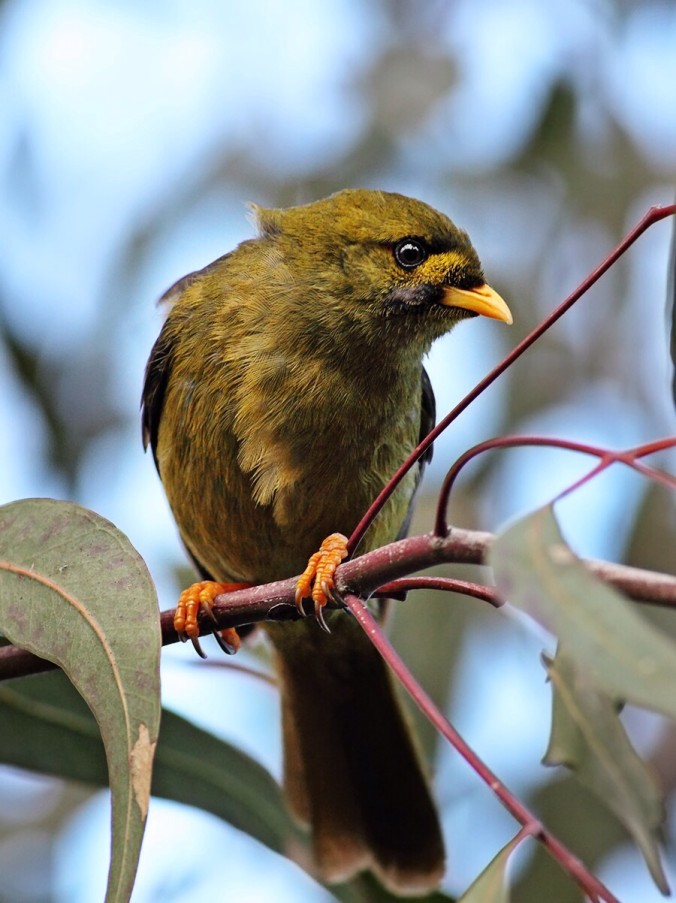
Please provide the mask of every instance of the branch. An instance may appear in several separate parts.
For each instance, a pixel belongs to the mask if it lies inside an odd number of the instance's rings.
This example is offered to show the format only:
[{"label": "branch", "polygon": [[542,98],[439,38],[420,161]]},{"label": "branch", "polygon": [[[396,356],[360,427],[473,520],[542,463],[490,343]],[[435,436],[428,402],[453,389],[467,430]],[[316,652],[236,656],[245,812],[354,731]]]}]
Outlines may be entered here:
[{"label": "branch", "polygon": [[382,656],[421,711],[432,724],[448,741],[499,799],[502,804],[523,827],[518,837],[532,836],[541,843],[579,885],[591,899],[602,900],[608,903],[619,903],[616,897],[595,876],[590,873],[579,859],[546,828],[514,795],[497,776],[476,754],[443,714],[416,680],[382,631],[363,600],[348,593],[345,597],[346,603],[369,639]]},{"label": "branch", "polygon": [[554,437],[526,435],[497,437],[486,440],[469,449],[460,456],[449,469],[440,490],[437,506],[434,533],[440,536],[446,535],[449,529],[446,517],[450,494],[459,474],[466,465],[479,455],[491,450],[521,447],[547,447],[567,450],[597,457],[600,461],[594,468],[574,483],[568,486],[551,501],[554,502],[569,494],[615,463],[625,464],[652,480],[672,489],[676,489],[676,477],[664,472],[645,465],[638,459],[676,447],[676,437],[671,436],[630,449],[617,451],[584,443]]},{"label": "branch", "polygon": [[[484,564],[487,551],[494,537],[490,533],[454,528],[444,537],[425,534],[398,541],[344,563],[337,571],[336,588],[341,595],[350,593],[367,598],[386,585],[417,571],[441,564]],[[238,627],[267,620],[295,620],[299,618],[294,602],[296,579],[292,578],[219,596],[212,608],[219,628]],[[596,576],[637,602],[676,608],[676,577],[603,561],[588,561],[587,565]],[[390,588],[395,599],[413,588],[428,588],[450,590],[485,599],[492,604],[499,604],[491,587],[440,578],[428,577],[409,579]],[[53,669],[54,665],[22,649],[9,645],[0,648],[0,681]],[[168,645],[179,641],[173,626],[173,610],[161,612],[162,645]],[[212,631],[213,621],[207,617],[200,617],[200,634],[207,635]]]}]

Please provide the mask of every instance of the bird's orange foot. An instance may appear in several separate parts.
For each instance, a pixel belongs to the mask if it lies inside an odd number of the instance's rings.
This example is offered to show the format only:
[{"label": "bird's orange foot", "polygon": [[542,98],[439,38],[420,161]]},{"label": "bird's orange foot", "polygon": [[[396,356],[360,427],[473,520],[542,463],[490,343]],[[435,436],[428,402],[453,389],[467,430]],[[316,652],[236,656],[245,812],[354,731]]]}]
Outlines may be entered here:
[{"label": "bird's orange foot", "polygon": [[[248,583],[220,583],[212,581],[195,582],[181,593],[175,610],[173,625],[181,641],[191,640],[196,651],[202,658],[206,657],[201,648],[199,641],[199,629],[197,617],[200,610],[206,611],[215,622],[211,607],[216,597],[223,593],[231,592],[250,587]],[[228,654],[236,653],[240,645],[240,638],[235,628],[227,628],[222,630],[213,629],[214,635],[222,649]]]},{"label": "bird's orange foot", "polygon": [[307,567],[297,581],[295,597],[296,606],[301,614],[305,614],[302,603],[306,597],[311,596],[314,604],[315,617],[322,628],[330,632],[323,616],[323,610],[334,588],[334,575],[339,564],[348,554],[348,538],[341,533],[334,533],[327,537],[322,543],[319,550],[310,557]]}]

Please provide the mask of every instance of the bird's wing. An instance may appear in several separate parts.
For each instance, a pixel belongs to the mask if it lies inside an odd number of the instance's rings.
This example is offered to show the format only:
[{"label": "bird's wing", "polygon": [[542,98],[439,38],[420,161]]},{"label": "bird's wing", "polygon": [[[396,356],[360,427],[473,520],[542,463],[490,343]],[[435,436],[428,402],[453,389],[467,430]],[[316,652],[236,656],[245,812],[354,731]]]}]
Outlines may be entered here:
[{"label": "bird's wing", "polygon": [[173,358],[173,343],[165,324],[152,349],[146,368],[141,403],[142,433],[144,448],[151,446],[157,470],[160,471],[157,453],[157,448],[159,428],[166,391],[170,376]]},{"label": "bird's wing", "polygon": [[[421,377],[422,381],[421,419],[419,437],[419,443],[429,434],[436,424],[436,405],[434,393],[427,371],[422,367]],[[425,465],[431,462],[433,454],[433,446],[431,445],[422,456],[419,462],[421,476]]]},{"label": "bird's wing", "polygon": [[[144,448],[151,447],[157,471],[161,475],[157,451],[159,430],[166,392],[170,377],[174,356],[173,338],[166,321],[152,349],[146,368],[141,403],[142,433]],[[193,281],[200,273],[194,272],[178,280],[161,298],[159,303],[173,303],[178,297]],[[189,555],[203,580],[214,579],[188,547],[184,544]],[[210,264],[208,269],[215,264]]]},{"label": "bird's wing", "polygon": [[[422,441],[434,427],[436,422],[436,406],[434,392],[428,375],[424,367],[421,367],[421,388],[422,392],[420,429],[418,442]],[[417,475],[415,487],[410,500],[406,516],[397,536],[397,540],[407,537],[412,518],[417,490],[421,481],[426,465],[432,460],[434,446],[430,446],[419,459],[417,466]]]},{"label": "bird's wing", "polygon": [[[157,446],[159,429],[166,391],[171,372],[173,356],[173,343],[166,322],[153,347],[146,368],[141,402],[142,422],[142,432],[144,448],[151,446],[156,466],[159,474],[159,464],[157,454]],[[199,279],[211,271],[221,267],[225,260],[233,252],[229,252],[201,269],[188,274],[175,282],[159,299],[158,304],[173,304],[183,292]]]}]

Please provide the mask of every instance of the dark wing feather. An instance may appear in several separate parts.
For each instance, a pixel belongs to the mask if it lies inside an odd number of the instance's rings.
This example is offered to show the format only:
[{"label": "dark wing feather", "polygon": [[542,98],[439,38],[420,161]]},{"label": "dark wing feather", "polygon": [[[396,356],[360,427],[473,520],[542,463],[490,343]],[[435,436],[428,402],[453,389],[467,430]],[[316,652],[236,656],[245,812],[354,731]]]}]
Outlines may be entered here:
[{"label": "dark wing feather", "polygon": [[[144,448],[151,446],[156,466],[159,474],[159,465],[157,457],[157,444],[159,428],[167,385],[170,377],[173,355],[173,346],[165,324],[151,352],[146,369],[141,403],[142,419],[142,431]],[[160,298],[158,304],[173,304],[183,292],[201,277],[213,269],[220,268],[232,252],[228,252],[198,271],[192,272],[176,281]]]},{"label": "dark wing feather", "polygon": [[166,391],[171,371],[173,355],[173,346],[165,325],[152,349],[146,368],[141,404],[142,433],[144,448],[151,446],[156,466],[159,474],[159,464],[157,456],[157,448],[159,428]]},{"label": "dark wing feather", "polygon": [[[430,433],[436,424],[436,406],[434,392],[427,371],[422,366],[422,388],[421,419],[419,437],[419,444]],[[421,477],[424,469],[425,465],[431,462],[433,455],[433,445],[430,445],[419,461]]]},{"label": "dark wing feather", "polygon": [[[157,451],[159,429],[167,386],[170,378],[173,358],[173,341],[165,324],[152,349],[146,368],[141,404],[142,432],[144,448],[151,447],[157,470],[161,477]],[[174,284],[159,300],[173,302],[178,296],[192,281],[197,274],[191,273]],[[211,576],[191,551],[185,546],[186,550],[199,574],[203,580],[212,580]]]},{"label": "dark wing feather", "polygon": [[[431,431],[434,427],[436,422],[436,406],[434,392],[428,375],[424,367],[421,367],[421,389],[422,393],[421,404],[421,417],[419,437],[418,441],[421,442]],[[401,539],[407,536],[412,517],[417,489],[421,481],[426,465],[432,460],[434,446],[430,446],[419,459],[417,466],[417,473],[416,488],[412,495],[405,519],[400,529],[397,539]]]},{"label": "dark wing feather", "polygon": [[670,319],[671,325],[670,347],[673,366],[672,385],[672,393],[675,404],[676,402],[676,223],[672,227],[672,234],[670,256],[668,267],[667,286],[667,318]]},{"label": "dark wing feather", "polygon": [[[173,350],[172,343],[164,327],[153,348],[146,368],[141,407],[142,411],[142,429],[144,448],[151,446],[156,467],[161,477],[157,453],[158,434],[166,389],[171,373]],[[195,556],[191,550],[183,544],[202,580],[213,580],[212,576]]]},{"label": "dark wing feather", "polygon": [[[146,368],[141,404],[142,430],[144,448],[151,447],[156,467],[160,474],[157,450],[159,429],[167,386],[171,375],[174,351],[172,338],[165,324],[152,349]],[[233,252],[229,252],[201,269],[184,276],[171,286],[161,297],[158,303],[173,304],[184,291],[200,277],[212,269],[221,266],[223,261]],[[212,576],[186,545],[186,551],[203,580],[213,580]]]}]

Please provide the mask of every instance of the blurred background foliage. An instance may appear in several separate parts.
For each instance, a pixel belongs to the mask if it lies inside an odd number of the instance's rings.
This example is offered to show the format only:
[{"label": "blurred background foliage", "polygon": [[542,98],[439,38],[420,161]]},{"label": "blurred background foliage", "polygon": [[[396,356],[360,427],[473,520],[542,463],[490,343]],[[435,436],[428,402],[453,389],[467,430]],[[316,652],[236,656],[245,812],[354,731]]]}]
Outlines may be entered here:
[{"label": "blurred background foliage", "polygon": [[[473,321],[434,347],[429,363],[442,414],[601,260],[651,204],[672,202],[676,172],[676,8],[666,0],[433,0],[416,4],[393,0],[274,3],[270,0],[112,3],[102,0],[4,0],[0,13],[0,502],[38,494],[74,499],[114,520],[147,559],[167,609],[189,574],[150,460],[141,454],[138,403],[145,360],[162,319],[153,302],[172,281],[249,237],[244,201],[276,206],[305,202],[347,186],[378,187],[414,195],[440,208],[470,232],[491,282],[509,302],[516,320],[511,330]],[[654,227],[586,297],[464,416],[438,446],[414,529],[429,529],[436,484],[457,453],[494,434],[541,432],[622,448],[674,432],[665,308],[669,222]],[[461,598],[422,597],[400,607],[392,630],[401,650],[473,746],[612,887],[624,902],[659,899],[634,852],[612,817],[561,774],[540,768],[549,722],[549,693],[537,655],[548,642],[511,618]],[[97,793],[7,769],[0,775],[0,903],[99,899],[108,853],[106,804]],[[163,802],[153,807],[135,900],[321,900],[327,896],[297,870],[209,817]],[[559,506],[564,530],[580,552],[662,570],[674,569],[675,505],[662,490],[621,471],[608,474]],[[279,742],[274,694],[226,668],[197,669],[185,649],[164,655],[164,702],[250,751],[279,775]],[[540,449],[493,452],[467,471],[450,504],[453,523],[490,530],[551,497],[590,466],[567,454]],[[434,763],[450,848],[447,890],[458,894],[517,829],[462,763],[423,729],[426,749]],[[515,901],[577,901],[580,895],[542,853],[525,847],[514,862]],[[627,721],[638,748],[652,760],[671,797],[676,779],[676,733],[655,718],[629,711]]]}]

